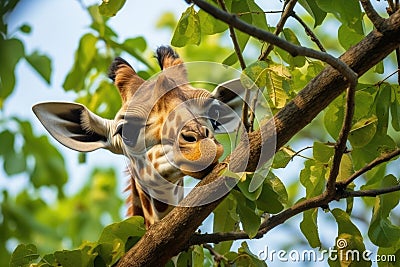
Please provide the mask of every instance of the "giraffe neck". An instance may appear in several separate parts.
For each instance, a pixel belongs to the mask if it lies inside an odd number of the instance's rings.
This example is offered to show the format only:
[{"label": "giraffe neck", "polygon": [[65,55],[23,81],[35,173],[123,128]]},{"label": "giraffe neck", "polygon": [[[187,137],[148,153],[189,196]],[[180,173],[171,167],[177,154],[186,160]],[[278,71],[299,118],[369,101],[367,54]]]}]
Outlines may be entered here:
[{"label": "giraffe neck", "polygon": [[147,227],[160,220],[176,206],[183,197],[183,175],[180,170],[171,165],[169,157],[172,152],[172,148],[164,147],[161,145],[155,145],[145,154],[139,157],[131,158],[130,171],[131,176],[128,188],[130,196],[128,197],[129,205],[128,216],[139,215],[143,216]]}]

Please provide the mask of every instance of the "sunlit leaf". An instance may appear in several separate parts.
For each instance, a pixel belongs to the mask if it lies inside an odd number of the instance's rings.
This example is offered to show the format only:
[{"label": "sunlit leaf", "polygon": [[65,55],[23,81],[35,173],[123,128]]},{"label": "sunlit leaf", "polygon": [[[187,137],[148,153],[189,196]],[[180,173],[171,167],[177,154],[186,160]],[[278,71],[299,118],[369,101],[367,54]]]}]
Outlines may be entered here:
[{"label": "sunlit leaf", "polygon": [[335,208],[331,212],[335,219],[338,226],[338,234],[336,240],[335,249],[339,251],[337,253],[338,257],[328,259],[329,266],[350,266],[348,265],[360,267],[365,266],[371,266],[371,261],[367,261],[361,256],[358,258],[350,256],[345,256],[355,252],[353,251],[358,251],[358,255],[362,255],[366,248],[365,247],[362,236],[359,230],[356,225],[352,223],[348,214],[342,210]]},{"label": "sunlit leaf", "polygon": [[377,124],[378,118],[374,115],[372,115],[372,116],[368,118],[364,118],[360,120],[353,125],[351,130],[349,134],[349,140],[351,143],[353,147],[362,147],[366,145],[371,141],[375,134],[377,129]]},{"label": "sunlit leaf", "polygon": [[102,4],[99,6],[99,10],[102,15],[110,17],[115,16],[118,11],[122,8],[126,1],[127,0],[103,0]]},{"label": "sunlit leaf", "polygon": [[314,159],[320,162],[324,163],[328,163],[331,159],[334,153],[334,149],[332,145],[328,145],[320,142],[314,142],[313,145],[313,155]]},{"label": "sunlit leaf", "polygon": [[171,42],[172,45],[178,47],[182,47],[188,44],[196,44],[196,45],[200,44],[201,38],[201,30],[199,17],[193,6],[191,6],[182,14],[174,33]]}]

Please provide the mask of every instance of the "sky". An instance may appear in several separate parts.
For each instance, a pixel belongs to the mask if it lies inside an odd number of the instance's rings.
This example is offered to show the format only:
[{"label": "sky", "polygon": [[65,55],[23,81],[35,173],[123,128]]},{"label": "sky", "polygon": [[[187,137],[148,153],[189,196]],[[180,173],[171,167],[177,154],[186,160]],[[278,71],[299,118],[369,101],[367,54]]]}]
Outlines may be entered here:
[{"label": "sky", "polygon": [[[26,49],[28,53],[38,50],[48,55],[52,60],[53,73],[51,87],[41,80],[24,61],[17,65],[17,83],[15,91],[5,104],[5,115],[15,115],[32,121],[35,132],[39,134],[47,134],[32,112],[31,107],[36,103],[46,101],[73,101],[75,95],[63,91],[62,84],[67,73],[73,64],[75,51],[81,36],[88,31],[90,18],[78,0],[23,0],[8,19],[10,30],[12,32],[26,22],[32,26],[32,32],[28,35],[18,34],[18,37],[24,40]],[[155,23],[162,13],[166,11],[172,11],[178,17],[188,6],[184,0],[165,1],[153,0],[139,1],[131,0],[126,2],[123,8],[110,22],[111,27],[117,32],[121,40],[130,37],[143,36],[152,50],[163,44],[169,44],[171,37],[170,32],[155,29]],[[125,185],[125,176],[123,172],[125,168],[125,161],[122,156],[116,156],[107,151],[97,151],[87,156],[87,164],[78,164],[77,152],[71,151],[53,140],[53,144],[65,155],[67,169],[70,171],[71,182],[66,186],[66,192],[72,194],[85,182],[78,177],[88,177],[91,170],[101,162],[102,166],[111,166],[120,171],[119,175],[121,192]],[[296,233],[291,233],[285,225],[281,225],[260,240],[250,241],[251,248],[255,254],[267,245],[276,250],[280,244],[289,238],[299,238],[300,230]],[[6,182],[4,174],[0,173],[0,188],[8,188],[16,193],[24,184],[25,176],[15,177],[19,182],[13,184],[11,188]],[[336,229],[324,229],[323,235],[330,236],[336,236]],[[209,222],[202,225],[202,232],[210,232]],[[48,201],[54,200],[56,196],[52,192],[47,191]],[[291,221],[297,225],[303,216],[298,216]],[[81,1],[86,5],[90,3],[99,3],[100,1]],[[269,263],[269,266],[282,266],[280,262],[276,263]],[[303,266],[302,262],[290,266]],[[271,1],[280,6],[280,1]]]}]

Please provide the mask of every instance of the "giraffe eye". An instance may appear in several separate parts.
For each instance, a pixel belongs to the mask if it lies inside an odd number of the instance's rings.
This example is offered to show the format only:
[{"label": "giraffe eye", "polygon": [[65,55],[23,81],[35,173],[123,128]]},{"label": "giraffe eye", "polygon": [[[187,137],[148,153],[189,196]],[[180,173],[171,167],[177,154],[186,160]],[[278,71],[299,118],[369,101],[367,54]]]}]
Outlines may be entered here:
[{"label": "giraffe eye", "polygon": [[210,120],[211,124],[213,128],[213,130],[217,130],[221,125],[222,124],[217,121],[218,120],[210,119]]}]

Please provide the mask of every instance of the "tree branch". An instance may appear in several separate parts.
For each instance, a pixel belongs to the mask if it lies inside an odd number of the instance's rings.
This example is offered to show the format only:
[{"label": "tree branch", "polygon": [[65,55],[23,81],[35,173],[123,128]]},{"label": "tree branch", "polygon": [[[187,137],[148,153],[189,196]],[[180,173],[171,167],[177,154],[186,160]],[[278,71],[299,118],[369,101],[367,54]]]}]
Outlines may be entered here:
[{"label": "tree branch", "polygon": [[[229,24],[230,37],[231,37],[235,52],[237,56],[242,70],[243,70],[247,67],[246,66],[241,50],[240,46],[238,42],[234,27],[230,25]],[[242,122],[247,132],[249,131],[250,127],[249,119],[248,118],[249,106],[248,106],[250,94],[249,95],[249,91],[246,87],[244,98],[242,110],[242,117],[241,115]],[[224,0],[217,0],[223,11],[227,12],[226,6]]]},{"label": "tree branch", "polygon": [[368,171],[372,169],[380,164],[388,161],[399,155],[400,155],[400,149],[397,149],[389,153],[381,155],[381,156],[375,159],[359,170],[354,173],[347,179],[343,181],[337,183],[336,186],[338,188],[345,188],[352,182],[357,178]]},{"label": "tree branch", "polygon": [[[211,173],[204,178],[188,195],[184,200],[182,206],[177,207],[158,223],[154,224],[138,242],[126,254],[120,261],[118,266],[162,266],[172,257],[188,246],[188,242],[198,227],[203,221],[223,199],[221,188],[225,188],[230,181],[225,177],[220,177],[220,173],[225,168],[226,164],[218,164]],[[246,169],[252,171],[272,157],[275,151],[266,151],[262,148],[267,144],[276,142],[277,149],[284,145],[299,131],[308,124],[313,118],[346,89],[348,83],[340,73],[328,66],[303,89],[299,92],[297,96],[275,115],[273,119],[261,125],[260,129],[249,134],[249,144],[239,144],[230,158],[230,165],[235,166],[243,164],[243,155],[249,155],[249,160]],[[339,58],[347,64],[360,76],[396,49],[400,43],[400,11],[397,11],[385,21],[380,32],[373,31],[359,43],[351,48]],[[305,210],[325,203],[317,199],[316,204],[305,205],[301,208],[296,205],[279,216],[275,215],[269,219],[264,231],[268,231],[271,227],[282,223],[291,217]],[[222,196],[218,200],[202,206],[189,206],[205,199],[213,197],[217,195]],[[237,17],[225,14],[223,19],[237,23]],[[259,29],[253,27],[257,36],[263,35]],[[205,189],[201,186],[212,183],[213,187]]]},{"label": "tree branch", "polygon": [[302,25],[305,30],[306,34],[310,37],[311,41],[313,41],[318,47],[322,52],[326,52],[326,51],[322,44],[314,33],[302,19],[293,11],[291,15],[294,18]]},{"label": "tree branch", "polygon": [[371,21],[376,29],[379,31],[380,31],[381,25],[384,23],[385,19],[380,16],[376,11],[369,0],[360,0],[360,1],[367,16]]},{"label": "tree branch", "polygon": [[[203,0],[192,0],[192,2],[211,15],[220,20],[251,36],[270,43],[271,44],[279,47],[290,53],[294,57],[300,55],[318,59],[329,64],[343,74],[348,80],[350,87],[355,86],[357,82],[357,74],[350,68],[340,60],[334,57],[329,54],[293,44],[284,40],[273,34],[253,26],[238,18],[236,15],[228,13],[210,4]],[[296,2],[291,0],[290,3]]]},{"label": "tree branch", "polygon": [[379,195],[385,194],[397,191],[400,191],[400,185],[398,185],[394,186],[385,188],[377,189],[366,190],[352,191],[344,191],[340,196],[340,198],[357,197],[375,197]]},{"label": "tree branch", "polygon": [[[285,6],[281,18],[278,23],[274,32],[274,35],[278,36],[281,33],[288,18],[292,13],[295,6],[297,2],[297,0],[289,0],[286,5],[286,1],[285,3]],[[269,44],[266,50],[260,55],[259,60],[266,60],[269,54],[273,49],[273,44]]]},{"label": "tree branch", "polygon": [[327,182],[326,189],[328,195],[334,195],[336,191],[336,179],[338,175],[340,167],[341,160],[343,155],[346,150],[346,145],[348,136],[351,129],[352,123],[352,119],[354,114],[355,100],[355,89],[356,85],[354,84],[347,89],[346,102],[345,112],[343,124],[337,141],[335,145],[335,150],[333,158],[332,165]]},{"label": "tree branch", "polygon": [[[254,238],[258,239],[264,236],[268,232],[288,219],[306,210],[319,207],[323,207],[325,206],[324,202],[328,203],[333,200],[328,198],[323,202],[324,195],[321,195],[316,198],[305,200],[297,205],[297,207],[290,208],[278,214],[267,219],[263,225],[261,225],[259,230]],[[188,243],[191,245],[197,245],[205,243],[218,243],[226,241],[230,241],[244,239],[250,239],[246,232],[242,231],[238,231],[236,232],[223,232],[207,234],[194,234]],[[336,200],[352,197],[372,197],[397,191],[400,191],[400,184],[395,186],[379,189],[352,191],[342,191],[341,193],[337,192]],[[269,220],[275,220],[275,222],[269,222]]]}]

